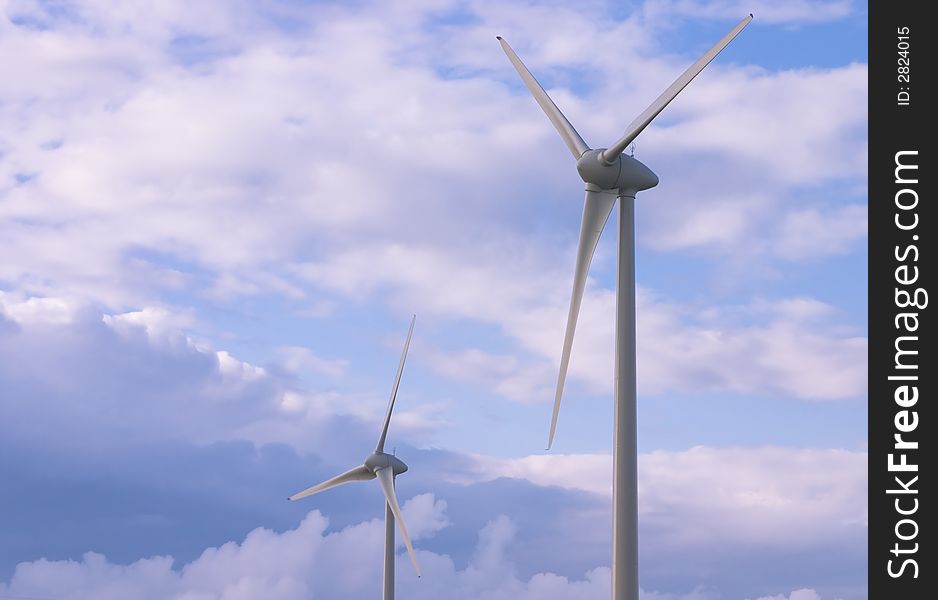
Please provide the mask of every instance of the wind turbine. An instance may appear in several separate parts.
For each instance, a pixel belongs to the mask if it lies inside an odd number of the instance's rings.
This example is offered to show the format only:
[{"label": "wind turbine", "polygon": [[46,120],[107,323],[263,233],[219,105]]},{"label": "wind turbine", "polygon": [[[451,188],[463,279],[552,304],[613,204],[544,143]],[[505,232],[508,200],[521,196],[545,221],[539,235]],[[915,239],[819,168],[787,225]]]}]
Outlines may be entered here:
[{"label": "wind turbine", "polygon": [[395,456],[384,452],[385,444],[391,417],[416,319],[415,314],[411,321],[393,386],[382,429],[374,452],[367,457],[363,464],[291,496],[287,500],[297,500],[349,482],[371,480],[377,478],[386,500],[385,511],[385,542],[383,592],[383,600],[394,600],[395,538],[394,529],[396,520],[416,574],[420,578],[420,569],[401,511],[395,492],[395,482],[396,476],[409,470],[407,465]]},{"label": "wind turbine", "polygon": [[658,98],[633,120],[622,137],[609,148],[591,149],[561,112],[504,39],[497,37],[508,58],[573,155],[579,175],[585,183],[585,202],[578,244],[572,295],[568,316],[548,441],[548,450],[552,444],[579,311],[590,263],[600,235],[618,197],[620,201],[618,231],[616,317],[613,513],[612,600],[638,600],[636,389],[634,231],[634,203],[637,192],[652,188],[659,182],[657,175],[636,159],[622,153],[651,122],[736,36],[753,18],[751,13],[678,77]]}]

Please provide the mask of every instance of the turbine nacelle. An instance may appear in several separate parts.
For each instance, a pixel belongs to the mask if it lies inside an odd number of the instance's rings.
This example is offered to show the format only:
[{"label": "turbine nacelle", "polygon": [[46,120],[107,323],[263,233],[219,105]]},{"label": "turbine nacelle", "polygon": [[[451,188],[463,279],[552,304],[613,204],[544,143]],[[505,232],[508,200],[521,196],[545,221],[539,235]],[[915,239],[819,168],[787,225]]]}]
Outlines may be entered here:
[{"label": "turbine nacelle", "polygon": [[368,457],[364,462],[364,466],[376,473],[379,469],[391,468],[393,475],[396,476],[407,471],[408,469],[407,465],[395,456],[381,452],[375,452]]},{"label": "turbine nacelle", "polygon": [[577,170],[584,182],[596,186],[597,190],[619,190],[621,195],[633,196],[637,192],[652,188],[658,184],[659,180],[656,174],[649,168],[634,157],[620,154],[607,164],[604,154],[605,148],[586,151],[577,161]]}]

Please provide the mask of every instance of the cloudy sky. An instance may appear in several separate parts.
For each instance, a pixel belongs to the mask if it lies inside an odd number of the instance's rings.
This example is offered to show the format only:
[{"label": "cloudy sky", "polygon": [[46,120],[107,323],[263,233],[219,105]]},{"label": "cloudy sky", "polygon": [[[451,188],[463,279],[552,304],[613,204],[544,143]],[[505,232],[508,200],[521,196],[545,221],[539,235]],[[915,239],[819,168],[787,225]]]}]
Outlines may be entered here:
[{"label": "cloudy sky", "polygon": [[661,185],[639,196],[637,211],[641,587],[643,600],[861,600],[866,598],[866,5],[848,0],[666,0],[586,2],[218,0],[142,2],[0,0],[0,599],[374,599],[380,588],[383,503],[377,485],[350,485],[292,504],[284,497],[361,462],[374,446],[410,315],[419,315],[388,444],[412,468],[397,484],[425,576],[418,581],[403,556],[397,563],[402,598],[603,600],[609,594],[614,227],[601,240],[588,284],[554,449],[543,452],[572,276],[583,189],[567,150],[519,80],[494,37],[505,36],[591,146],[605,146],[690,63],[750,11],[756,20],[636,141],[635,155],[659,173]]}]

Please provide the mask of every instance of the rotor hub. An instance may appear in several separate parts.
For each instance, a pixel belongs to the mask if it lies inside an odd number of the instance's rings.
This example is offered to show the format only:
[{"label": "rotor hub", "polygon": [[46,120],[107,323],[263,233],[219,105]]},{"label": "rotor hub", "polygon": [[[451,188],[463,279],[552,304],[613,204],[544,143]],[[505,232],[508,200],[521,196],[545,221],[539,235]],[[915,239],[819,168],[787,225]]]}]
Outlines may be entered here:
[{"label": "rotor hub", "polygon": [[611,163],[606,163],[603,157],[604,149],[589,150],[582,155],[577,162],[577,169],[584,182],[597,186],[600,190],[619,190],[621,195],[627,195],[636,193],[656,186],[659,180],[656,174],[648,167],[633,157],[619,154]]},{"label": "rotor hub", "polygon": [[368,457],[363,464],[374,472],[381,469],[390,467],[395,476],[408,471],[408,466],[402,461],[393,455],[382,452],[375,452]]}]

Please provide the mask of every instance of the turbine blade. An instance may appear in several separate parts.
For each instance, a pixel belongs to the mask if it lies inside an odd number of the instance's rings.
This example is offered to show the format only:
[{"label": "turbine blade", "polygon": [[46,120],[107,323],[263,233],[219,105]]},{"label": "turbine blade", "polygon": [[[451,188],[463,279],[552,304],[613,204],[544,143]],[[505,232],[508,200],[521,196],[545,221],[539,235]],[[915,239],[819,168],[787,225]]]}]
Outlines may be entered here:
[{"label": "turbine blade", "polygon": [[385,467],[377,470],[376,475],[383,491],[388,505],[393,513],[412,563],[418,577],[421,575],[420,568],[408,533],[406,527],[400,507],[397,500],[394,485],[394,475],[390,468]]},{"label": "turbine blade", "polygon": [[570,304],[551,422],[547,449],[551,447],[555,433],[563,390],[579,311],[587,279],[590,263],[602,231],[616,200],[616,190],[598,191],[587,189],[578,245],[572,295]]},{"label": "turbine blade", "polygon": [[688,84],[730,43],[753,19],[752,13],[736,25],[733,29],[680,75],[669,87],[630,124],[622,138],[603,152],[603,160],[608,163],[613,161]]},{"label": "turbine blade", "polygon": [[340,485],[354,481],[361,481],[375,479],[375,474],[369,469],[363,465],[354,468],[328,480],[319,484],[315,485],[289,497],[288,500],[297,500]]},{"label": "turbine blade", "polygon": [[416,316],[415,314],[412,318],[393,386],[382,430],[375,451],[379,453],[384,451],[385,442],[396,397],[402,376],[402,374],[414,327]]},{"label": "turbine blade", "polygon": [[573,155],[575,159],[579,159],[589,148],[585,142],[529,71],[505,40],[501,36],[496,36],[502,48],[539,105],[553,124]]}]

